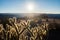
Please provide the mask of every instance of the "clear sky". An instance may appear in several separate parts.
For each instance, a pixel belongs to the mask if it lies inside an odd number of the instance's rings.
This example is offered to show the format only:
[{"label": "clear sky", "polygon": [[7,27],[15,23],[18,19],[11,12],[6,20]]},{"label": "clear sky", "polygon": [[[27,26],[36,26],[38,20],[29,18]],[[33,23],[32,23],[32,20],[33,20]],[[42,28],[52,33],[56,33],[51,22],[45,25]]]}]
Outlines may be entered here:
[{"label": "clear sky", "polygon": [[[28,12],[37,13],[60,13],[60,0],[0,0],[0,13],[30,13]],[[29,5],[29,6],[28,7],[28,5]]]}]

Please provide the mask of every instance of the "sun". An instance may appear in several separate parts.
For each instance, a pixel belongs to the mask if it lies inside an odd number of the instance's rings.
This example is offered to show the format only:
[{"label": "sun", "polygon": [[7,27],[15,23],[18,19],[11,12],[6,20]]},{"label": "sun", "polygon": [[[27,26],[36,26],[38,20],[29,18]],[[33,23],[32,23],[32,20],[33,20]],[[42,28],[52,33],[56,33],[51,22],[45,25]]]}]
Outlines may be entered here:
[{"label": "sun", "polygon": [[28,10],[31,11],[34,9],[32,4],[28,4],[27,7]]},{"label": "sun", "polygon": [[29,11],[33,11],[34,9],[34,4],[30,3],[28,3],[26,7],[27,10]]}]

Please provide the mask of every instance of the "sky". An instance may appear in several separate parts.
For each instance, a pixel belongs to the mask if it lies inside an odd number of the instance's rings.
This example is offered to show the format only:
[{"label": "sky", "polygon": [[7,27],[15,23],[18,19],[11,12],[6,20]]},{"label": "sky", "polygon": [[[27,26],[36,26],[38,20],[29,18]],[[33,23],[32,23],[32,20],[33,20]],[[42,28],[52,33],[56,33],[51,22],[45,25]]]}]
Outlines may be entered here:
[{"label": "sky", "polygon": [[60,13],[60,0],[0,0],[0,13]]}]

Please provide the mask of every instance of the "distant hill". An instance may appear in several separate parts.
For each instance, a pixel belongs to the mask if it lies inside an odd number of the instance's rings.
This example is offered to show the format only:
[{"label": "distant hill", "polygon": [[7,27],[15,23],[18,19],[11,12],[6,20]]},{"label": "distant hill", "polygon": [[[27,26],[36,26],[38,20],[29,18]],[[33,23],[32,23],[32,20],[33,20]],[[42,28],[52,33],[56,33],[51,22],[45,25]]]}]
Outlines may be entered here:
[{"label": "distant hill", "polygon": [[22,17],[22,15],[21,14],[17,14],[7,13],[0,13],[0,18],[3,17]]},{"label": "distant hill", "polygon": [[[31,14],[27,14],[27,15],[23,13],[13,13],[15,14],[9,13],[0,13],[0,18],[11,17],[24,17],[28,15],[29,15]],[[60,19],[60,14],[44,14],[49,18],[51,18]],[[33,14],[35,15],[36,14],[37,16],[37,13]],[[43,15],[43,14],[42,13],[42,15]]]},{"label": "distant hill", "polygon": [[47,14],[48,18],[51,18],[60,19],[60,14]]}]

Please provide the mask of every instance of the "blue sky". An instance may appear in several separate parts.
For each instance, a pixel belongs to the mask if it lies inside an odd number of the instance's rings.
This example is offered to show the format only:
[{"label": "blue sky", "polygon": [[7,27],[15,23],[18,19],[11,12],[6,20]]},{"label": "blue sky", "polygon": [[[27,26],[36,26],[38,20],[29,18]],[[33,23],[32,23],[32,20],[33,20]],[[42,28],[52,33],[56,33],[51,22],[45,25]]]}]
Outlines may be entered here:
[{"label": "blue sky", "polygon": [[32,10],[33,13],[60,13],[60,0],[0,0],[0,13],[27,13],[32,12],[30,11],[28,11],[27,8],[27,3],[29,6],[29,2],[30,3],[34,5],[34,10]]}]

